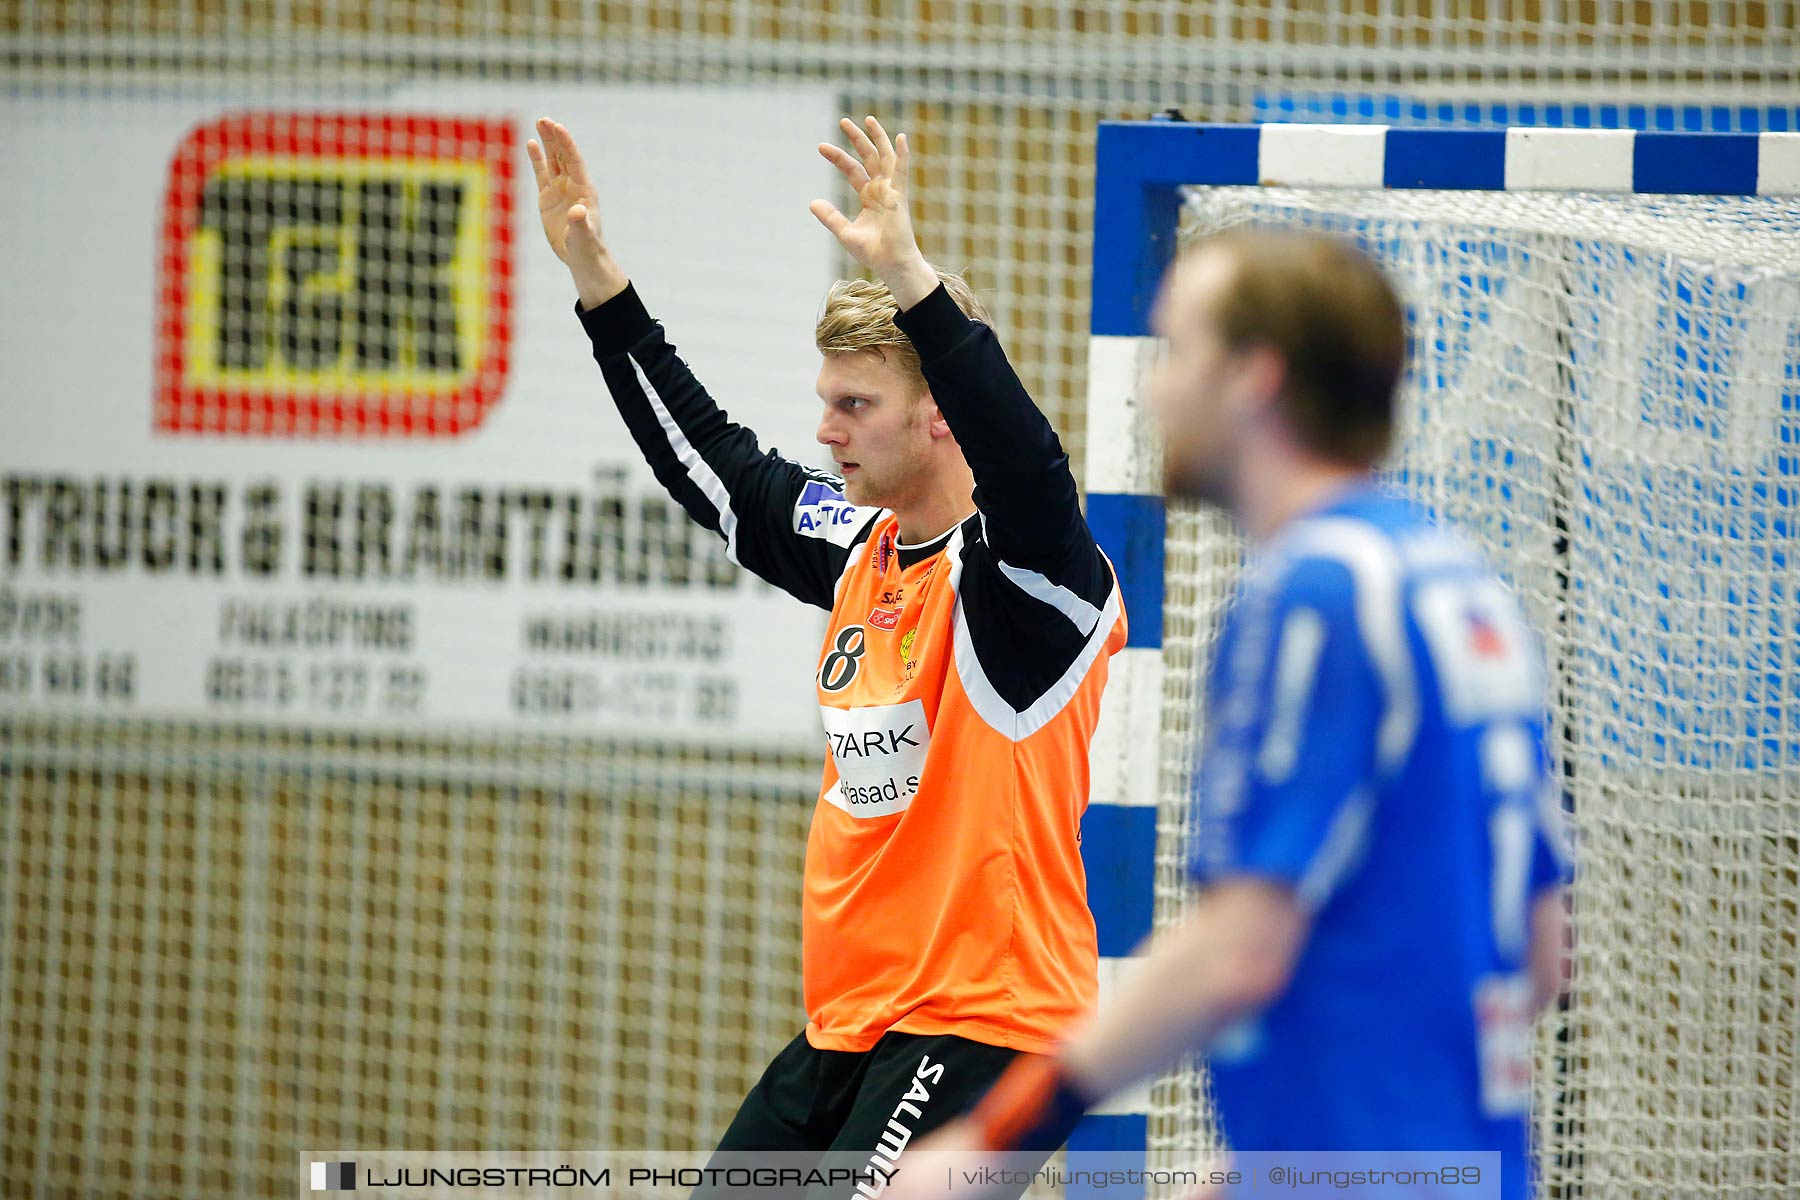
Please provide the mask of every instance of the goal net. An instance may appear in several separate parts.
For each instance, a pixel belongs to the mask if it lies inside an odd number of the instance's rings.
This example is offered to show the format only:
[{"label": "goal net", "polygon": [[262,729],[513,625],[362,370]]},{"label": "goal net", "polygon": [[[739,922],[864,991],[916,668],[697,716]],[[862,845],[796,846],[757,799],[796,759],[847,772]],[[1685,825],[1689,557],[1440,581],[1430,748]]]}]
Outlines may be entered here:
[{"label": "goal net", "polygon": [[[1188,189],[1179,220],[1183,242],[1248,223],[1311,228],[1356,238],[1379,258],[1405,298],[1412,337],[1399,444],[1386,468],[1390,478],[1477,540],[1517,591],[1550,659],[1555,753],[1567,787],[1577,856],[1573,984],[1566,1006],[1541,1022],[1534,1120],[1548,1196],[1776,1195],[1794,1183],[1792,1090],[1800,1032],[1800,838],[1800,565],[1794,554],[1800,480],[1800,203],[1788,198],[1212,187]],[[1216,516],[1178,504],[1167,515],[1164,730],[1176,748],[1195,744],[1195,695],[1242,548]],[[1176,750],[1164,768],[1159,902],[1165,919],[1180,905],[1193,760]],[[1202,1074],[1190,1070],[1159,1087],[1152,1140],[1162,1156],[1213,1141]]]}]

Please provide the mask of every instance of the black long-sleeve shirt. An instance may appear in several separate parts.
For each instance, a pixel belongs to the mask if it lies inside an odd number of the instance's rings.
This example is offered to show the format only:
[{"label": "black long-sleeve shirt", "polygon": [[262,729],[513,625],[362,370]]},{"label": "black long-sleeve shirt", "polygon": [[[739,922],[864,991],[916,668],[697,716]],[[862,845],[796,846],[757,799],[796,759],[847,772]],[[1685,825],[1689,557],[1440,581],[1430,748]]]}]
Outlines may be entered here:
[{"label": "black long-sleeve shirt", "polygon": [[[965,315],[942,286],[895,320],[920,354],[924,376],[975,477],[974,515],[962,525],[960,596],[974,650],[995,690],[1016,710],[1028,709],[1062,676],[1088,642],[1114,587],[1111,571],[1086,525],[1067,456],[1051,424],[1034,404],[990,327]],[[828,609],[849,557],[870,535],[885,510],[855,506],[844,498],[841,478],[761,449],[753,432],[729,420],[681,358],[630,285],[619,295],[580,316],[616,405],[658,480],[698,523],[722,535],[733,560],[809,604]],[[947,538],[899,551],[902,563],[942,550]]]}]

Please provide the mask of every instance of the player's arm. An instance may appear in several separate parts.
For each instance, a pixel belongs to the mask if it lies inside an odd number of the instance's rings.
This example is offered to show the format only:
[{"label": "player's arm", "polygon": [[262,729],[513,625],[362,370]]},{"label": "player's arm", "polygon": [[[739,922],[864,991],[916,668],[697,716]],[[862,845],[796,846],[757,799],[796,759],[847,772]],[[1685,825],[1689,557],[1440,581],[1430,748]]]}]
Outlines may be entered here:
[{"label": "player's arm", "polygon": [[991,327],[962,313],[920,250],[911,224],[907,194],[909,148],[904,133],[892,142],[873,116],[860,128],[848,118],[841,123],[854,154],[827,143],[818,148],[857,192],[862,208],[852,221],[825,200],[814,201],[811,210],[858,262],[878,276],[894,296],[900,311],[895,322],[920,354],[924,376],[971,469],[976,483],[984,536],[1016,585],[1041,596],[1055,586],[1079,599],[1078,612],[1104,605],[1112,578],[1083,518],[1068,458],[1054,430],[1021,383]]},{"label": "player's arm", "polygon": [[583,312],[594,309],[625,291],[630,282],[603,239],[599,218],[597,192],[574,139],[565,127],[545,117],[537,120],[537,131],[543,142],[528,140],[527,151],[539,192],[540,218],[549,244],[571,273]]},{"label": "player's arm", "polygon": [[1055,1056],[1022,1055],[966,1116],[917,1143],[917,1154],[1055,1149],[1075,1121],[1098,1101],[1158,1071],[1242,1017],[1260,1010],[1282,994],[1306,936],[1310,919],[1289,888],[1263,880],[1241,879],[1211,887],[1195,901],[1179,927],[1153,940],[1137,967],[1103,1012],[1075,1033]]},{"label": "player's arm", "polygon": [[1267,879],[1247,876],[1229,879],[1206,889],[1193,901],[1183,922],[1163,939],[1153,940],[1135,972],[1093,1023],[1070,1040],[1060,1058],[1072,1084],[1085,1098],[1100,1099],[1155,1073],[1196,1046],[1207,1045],[1220,1030],[1268,1005],[1285,990],[1310,926],[1310,916],[1287,884]]},{"label": "player's arm", "polygon": [[761,449],[753,432],[730,421],[682,360],[614,258],[601,233],[595,187],[568,129],[545,118],[536,126],[543,142],[529,141],[527,148],[539,190],[540,215],[548,242],[568,268],[579,295],[577,311],[616,407],[659,482],[696,522],[724,537],[731,558],[805,601],[828,609],[850,548],[866,534],[879,510],[856,508],[843,499],[841,480]]},{"label": "player's arm", "polygon": [[1179,927],[1156,939],[1106,1009],[1070,1038],[1057,1056],[1022,1060],[989,1091],[959,1129],[923,1147],[927,1151],[1053,1149],[1076,1118],[1100,1100],[1162,1069],[1234,1022],[1267,1006],[1285,990],[1309,927],[1309,916],[1289,886],[1249,877],[1222,882],[1199,895]]}]

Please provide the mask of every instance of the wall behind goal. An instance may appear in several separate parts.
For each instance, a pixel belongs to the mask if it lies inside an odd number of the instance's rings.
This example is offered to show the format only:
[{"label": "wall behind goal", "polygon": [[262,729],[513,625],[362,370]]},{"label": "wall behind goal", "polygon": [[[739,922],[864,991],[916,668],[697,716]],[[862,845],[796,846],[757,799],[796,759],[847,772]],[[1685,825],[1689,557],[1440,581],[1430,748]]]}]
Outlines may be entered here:
[{"label": "wall behind goal", "polygon": [[[817,756],[771,737],[728,746],[599,719],[572,728],[509,718],[418,727],[361,717],[298,723],[269,714],[66,715],[28,704],[0,716],[0,1138],[10,1178],[32,1180],[30,1195],[291,1195],[303,1145],[689,1147],[711,1141],[756,1070],[799,1026],[796,888]],[[915,137],[921,235],[936,262],[968,271],[993,302],[1010,354],[1081,460],[1094,133],[1098,120],[1178,107],[1195,119],[1251,119],[1272,95],[1362,92],[1475,101],[1495,120],[1545,101],[1673,103],[1725,114],[1800,106],[1800,36],[1792,3],[1382,4],[916,2],[794,5],[767,0],[248,3],[18,1],[0,6],[0,45],[10,100],[71,114],[79,104],[377,110],[434,87],[529,98],[528,87],[634,84],[692,99],[703,85],[816,90],[829,108],[876,113]],[[6,176],[45,176],[92,212],[100,139],[46,123],[42,139],[8,154]],[[106,261],[83,260],[73,231],[65,254],[43,247],[33,290],[80,285],[96,295],[93,356],[120,353],[105,334]],[[41,428],[56,389],[8,359],[3,423]],[[735,281],[681,338],[699,352],[757,298]],[[78,433],[7,467],[23,471],[82,459]],[[0,624],[0,653],[41,652],[18,612]],[[117,419],[143,440],[149,395],[121,395]],[[34,592],[55,596],[64,577],[38,563]],[[829,129],[772,129],[805,148]],[[517,252],[542,268],[548,253],[531,241]],[[804,405],[811,376],[799,374],[789,395]]]}]

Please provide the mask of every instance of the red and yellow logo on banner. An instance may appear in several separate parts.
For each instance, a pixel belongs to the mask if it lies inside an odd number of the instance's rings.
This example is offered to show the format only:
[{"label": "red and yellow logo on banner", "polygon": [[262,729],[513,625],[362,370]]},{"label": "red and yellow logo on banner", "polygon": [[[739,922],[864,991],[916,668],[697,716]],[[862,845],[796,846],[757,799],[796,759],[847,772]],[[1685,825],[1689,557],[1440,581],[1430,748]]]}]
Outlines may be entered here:
[{"label": "red and yellow logo on banner", "polygon": [[268,436],[453,436],[478,425],[500,397],[509,366],[512,297],[514,133],[508,121],[405,114],[244,113],[199,126],[182,142],[170,166],[162,232],[155,425],[158,430]]}]

